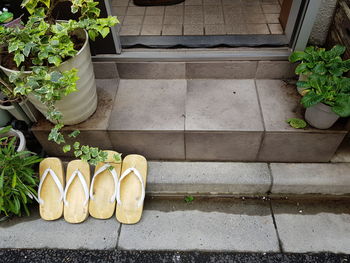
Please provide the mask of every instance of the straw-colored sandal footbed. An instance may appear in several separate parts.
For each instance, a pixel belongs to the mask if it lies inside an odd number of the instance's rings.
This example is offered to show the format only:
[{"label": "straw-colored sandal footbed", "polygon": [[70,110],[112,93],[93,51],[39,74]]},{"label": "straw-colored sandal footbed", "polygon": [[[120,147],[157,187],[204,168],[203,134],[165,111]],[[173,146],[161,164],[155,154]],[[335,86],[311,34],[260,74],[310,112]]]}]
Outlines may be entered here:
[{"label": "straw-colored sandal footbed", "polygon": [[[94,201],[90,199],[89,206],[89,212],[92,217],[99,219],[107,219],[113,216],[115,209],[116,202],[110,202],[111,197],[114,193],[115,189],[114,181],[112,176],[110,172],[106,170],[100,174],[95,178],[94,185],[93,193],[94,197]],[[117,164],[113,156],[119,153],[112,151],[105,151],[109,154],[107,159],[104,163],[100,163],[95,167],[95,172],[102,167],[106,162],[113,166],[119,177],[121,170],[121,162]]]},{"label": "straw-colored sandal footbed", "polygon": [[[138,201],[140,200],[142,192],[140,183],[135,174],[131,173],[121,181],[120,190],[120,197],[122,204],[117,206],[116,211],[116,217],[119,222],[125,224],[135,224],[140,221],[142,215],[143,209],[143,205],[137,208]],[[143,156],[139,155],[127,155],[123,161],[121,174],[129,168],[135,168],[139,171],[142,176],[144,184],[144,187],[146,187],[147,172],[147,161]]]},{"label": "straw-colored sandal footbed", "polygon": [[[67,222],[72,223],[80,223],[86,220],[89,214],[88,210],[88,206],[89,202],[85,205],[84,204],[86,197],[82,184],[78,176],[76,176],[69,187],[66,198],[68,205],[64,205],[64,218]],[[74,160],[69,163],[67,167],[66,182],[68,182],[73,173],[78,169],[81,172],[85,179],[88,189],[90,189],[90,167],[88,163],[84,161],[78,160]]]},{"label": "straw-colored sandal footbed", "polygon": [[[39,205],[39,210],[41,218],[45,220],[54,220],[58,219],[62,216],[63,212],[63,201],[60,199],[61,197],[60,193],[51,175],[48,175],[42,185],[41,192],[41,199],[45,202]],[[61,160],[57,158],[46,158],[40,163],[39,168],[40,179],[44,173],[46,169],[50,168],[54,171],[61,183],[64,189],[65,183],[64,177],[63,166]]]}]

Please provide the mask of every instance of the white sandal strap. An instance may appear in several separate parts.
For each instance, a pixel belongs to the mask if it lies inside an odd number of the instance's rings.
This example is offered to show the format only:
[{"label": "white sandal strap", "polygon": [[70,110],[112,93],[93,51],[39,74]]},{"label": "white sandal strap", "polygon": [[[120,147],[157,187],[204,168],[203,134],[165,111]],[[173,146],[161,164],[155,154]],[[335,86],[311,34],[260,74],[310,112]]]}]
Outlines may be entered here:
[{"label": "white sandal strap", "polygon": [[68,190],[75,177],[78,176],[83,187],[85,195],[85,200],[83,204],[84,206],[87,204],[89,197],[89,192],[87,184],[85,178],[81,172],[78,169],[74,171],[71,176],[67,183],[64,193],[64,202],[65,206],[68,206],[68,203],[67,198],[66,200]]},{"label": "white sandal strap", "polygon": [[39,204],[44,204],[44,200],[41,199],[41,191],[43,183],[45,180],[48,174],[50,174],[54,181],[59,191],[61,196],[59,201],[63,201],[62,200],[64,196],[64,192],[63,187],[59,179],[55,173],[52,169],[49,168],[45,170],[42,177],[41,178],[38,189],[38,200]]},{"label": "white sandal strap", "polygon": [[[117,172],[115,171],[114,167],[109,164],[106,164],[97,170],[92,179],[91,185],[90,188],[90,199],[93,200],[94,200],[93,191],[94,183],[96,176],[97,176],[103,172],[108,169],[112,176],[114,181],[115,190],[110,200],[111,203],[115,202],[115,199],[117,194],[118,176]],[[112,169],[109,168],[112,167]]]},{"label": "white sandal strap", "polygon": [[139,171],[135,168],[128,168],[121,176],[118,184],[117,197],[117,204],[120,205],[122,204],[120,194],[120,188],[121,182],[125,177],[133,172],[139,180],[141,184],[141,187],[142,191],[140,200],[138,202],[137,206],[139,207],[143,204],[145,196],[145,189],[143,179]]}]

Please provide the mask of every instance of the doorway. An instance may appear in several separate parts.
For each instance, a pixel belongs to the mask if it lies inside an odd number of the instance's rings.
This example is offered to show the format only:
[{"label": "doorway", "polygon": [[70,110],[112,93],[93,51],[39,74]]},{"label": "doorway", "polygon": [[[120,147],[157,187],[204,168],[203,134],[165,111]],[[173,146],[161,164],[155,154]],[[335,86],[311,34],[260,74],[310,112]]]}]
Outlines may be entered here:
[{"label": "doorway", "polygon": [[288,44],[288,39],[285,37],[284,30],[280,22],[281,10],[283,10],[283,0],[188,0],[179,4],[168,6],[136,6],[132,0],[111,0],[112,14],[119,16],[120,23],[119,32],[123,48],[138,47],[213,47],[228,46],[232,47],[241,46],[283,46]]}]

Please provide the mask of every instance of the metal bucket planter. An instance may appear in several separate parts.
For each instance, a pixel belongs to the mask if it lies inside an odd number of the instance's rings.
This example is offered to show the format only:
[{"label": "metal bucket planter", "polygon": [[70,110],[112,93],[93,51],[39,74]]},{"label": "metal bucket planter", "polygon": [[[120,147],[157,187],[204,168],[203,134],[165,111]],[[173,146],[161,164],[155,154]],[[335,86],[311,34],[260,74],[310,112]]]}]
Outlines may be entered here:
[{"label": "metal bucket planter", "polygon": [[331,107],[326,105],[322,103],[318,103],[318,104],[306,109],[305,116],[305,120],[312,126],[319,129],[327,129],[333,126],[334,124],[340,117],[332,111]]},{"label": "metal bucket planter", "polygon": [[[18,130],[13,129],[9,129],[11,130],[6,133],[2,134],[0,134],[0,137],[14,136],[18,138],[19,140],[19,144],[17,148],[17,152],[24,151],[26,151],[26,140],[22,132]],[[4,127],[0,127],[0,131],[2,128]]]},{"label": "metal bucket planter", "polygon": [[31,122],[37,122],[39,113],[37,109],[32,105],[28,99],[26,99],[17,104],[17,107],[12,104],[8,106],[0,104],[0,109],[8,111],[10,114],[18,120],[24,121],[28,124]]},{"label": "metal bucket planter", "polygon": [[11,116],[8,112],[7,110],[0,109],[0,127],[2,126],[6,126],[10,121],[11,120]]},{"label": "metal bucket planter", "polygon": [[[82,30],[76,32],[79,37],[85,39],[85,43],[79,52],[75,56],[61,64],[57,70],[64,71],[70,70],[74,68],[78,69],[79,80],[77,82],[77,91],[70,94],[64,97],[59,101],[56,102],[56,107],[63,115],[62,122],[67,125],[72,125],[77,124],[86,120],[94,113],[97,107],[97,100],[96,85],[91,58],[90,50],[87,32]],[[46,116],[47,111],[47,107],[38,100],[33,94],[29,94],[28,97],[30,102],[42,113]],[[0,67],[8,76],[16,71],[5,68],[0,65]]]}]

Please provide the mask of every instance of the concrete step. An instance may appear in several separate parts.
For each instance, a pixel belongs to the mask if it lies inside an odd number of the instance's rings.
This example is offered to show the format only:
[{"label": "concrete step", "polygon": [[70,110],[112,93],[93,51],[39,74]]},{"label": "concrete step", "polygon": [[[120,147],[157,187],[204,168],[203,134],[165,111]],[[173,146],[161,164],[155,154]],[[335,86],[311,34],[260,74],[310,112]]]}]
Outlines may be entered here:
[{"label": "concrete step", "polygon": [[[64,131],[67,133],[78,128],[82,133],[79,138],[82,144],[87,144],[105,149],[113,149],[125,154],[134,153],[143,154],[150,160],[225,161],[301,162],[328,162],[332,157],[345,136],[348,132],[342,119],[330,130],[320,130],[309,127],[300,130],[291,128],[286,122],[287,118],[303,117],[303,110],[300,104],[300,98],[294,86],[285,81],[268,79],[133,79],[97,79],[99,106],[94,115],[88,120],[78,125],[66,127]],[[43,118],[33,128],[33,132],[48,154],[55,156],[63,156],[61,147],[47,141],[47,137],[52,125]]]},{"label": "concrete step", "polygon": [[[319,163],[260,163],[220,162],[158,162],[150,161],[148,164],[148,172],[146,190],[147,196],[168,198],[189,196],[214,197],[255,197],[264,199],[268,196],[280,197],[293,196],[306,196],[323,198],[350,194],[350,163],[329,163],[325,164]],[[95,168],[91,167],[91,175]],[[66,168],[68,161],[64,162]]]}]

